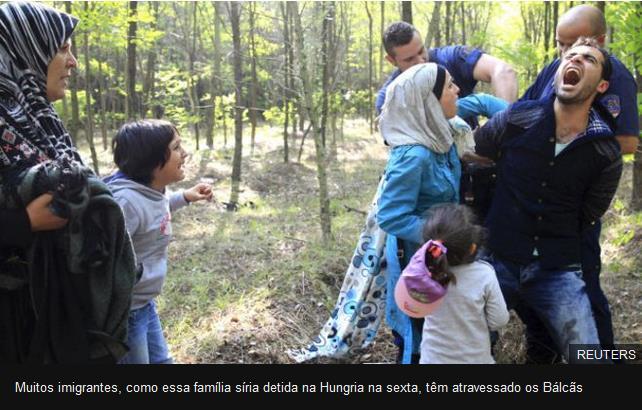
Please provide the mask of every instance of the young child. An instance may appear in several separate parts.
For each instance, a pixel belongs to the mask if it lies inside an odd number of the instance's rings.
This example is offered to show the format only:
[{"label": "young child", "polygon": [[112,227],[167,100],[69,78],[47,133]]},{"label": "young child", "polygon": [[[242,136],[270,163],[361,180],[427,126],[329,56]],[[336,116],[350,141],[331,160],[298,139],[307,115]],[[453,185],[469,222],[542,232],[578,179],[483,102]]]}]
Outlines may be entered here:
[{"label": "young child", "polygon": [[493,364],[494,360],[491,354],[489,331],[495,331],[508,323],[509,315],[492,265],[475,259],[483,238],[483,228],[475,223],[474,213],[463,205],[445,204],[432,207],[426,219],[423,236],[426,243],[412,258],[402,275],[395,293],[396,300],[400,308],[410,315],[425,315],[421,346],[420,364],[455,363]]},{"label": "young child", "polygon": [[211,185],[200,183],[189,189],[166,195],[166,187],[185,178],[183,167],[187,154],[181,145],[181,139],[177,128],[165,120],[143,120],[127,123],[121,127],[112,142],[115,163],[120,170],[106,180],[123,211],[128,231],[132,240],[141,275],[134,287],[128,325],[128,343],[130,350],[120,363],[129,364],[168,364],[172,362],[155,305],[154,298],[160,294],[167,272],[167,251],[171,236],[171,213],[192,202],[212,199]]}]

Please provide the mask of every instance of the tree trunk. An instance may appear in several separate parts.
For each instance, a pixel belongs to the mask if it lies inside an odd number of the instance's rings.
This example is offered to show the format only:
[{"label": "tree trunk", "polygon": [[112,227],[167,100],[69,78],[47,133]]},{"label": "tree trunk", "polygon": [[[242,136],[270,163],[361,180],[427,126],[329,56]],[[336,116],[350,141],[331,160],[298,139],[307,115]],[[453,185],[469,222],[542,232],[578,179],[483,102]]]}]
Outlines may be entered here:
[{"label": "tree trunk", "polygon": [[[350,68],[346,65],[346,60],[349,55],[351,42],[350,39],[350,29],[348,13],[349,13],[347,2],[340,2],[339,4],[342,11],[341,22],[341,29],[344,40],[345,47],[344,56],[341,60],[345,67],[342,71],[342,79],[344,84],[351,84]],[[346,100],[344,90],[342,93],[340,100],[340,106],[339,110],[340,116],[340,133],[341,141],[344,142],[344,125]],[[383,38],[383,31],[382,33],[381,32]]]},{"label": "tree trunk", "polygon": [[425,47],[430,48],[432,44],[432,40],[435,39],[435,47],[439,47],[441,42],[440,37],[441,36],[440,29],[440,24],[439,24],[441,16],[440,15],[441,1],[437,1],[439,2],[434,2],[431,20],[429,21],[428,28],[426,31]]},{"label": "tree trunk", "polygon": [[[368,18],[368,26],[369,40],[368,45],[369,49],[368,58],[368,102],[367,106],[368,112],[368,118],[370,134],[372,135],[374,132],[373,107],[373,66],[372,62],[373,44],[373,19],[368,6],[368,2],[364,2],[365,10],[367,14]],[[410,2],[402,2],[404,4]]]},{"label": "tree trunk", "polygon": [[[550,24],[552,33],[551,46],[554,49],[556,49],[556,31],[559,13],[559,2],[556,1],[552,3],[552,20]],[[554,57],[557,53],[557,51],[554,51]]]},{"label": "tree trunk", "polygon": [[452,43],[452,22],[451,18],[452,10],[452,2],[448,1],[446,3],[445,30],[445,44],[448,44],[447,45]]},{"label": "tree trunk", "polygon": [[[341,7],[343,7],[342,19],[342,23],[344,27],[344,41],[346,49],[345,51],[346,57],[350,54],[350,47],[352,43],[351,38],[350,21],[349,12],[347,8],[349,4],[348,2],[340,2]],[[344,69],[345,77],[344,79],[346,84],[352,84],[352,80],[351,71],[347,66],[345,71]]]},{"label": "tree trunk", "polygon": [[337,24],[337,7],[335,2],[332,2],[332,17],[329,23],[330,30],[328,63],[329,69],[329,90],[330,104],[328,118],[329,126],[332,132],[331,157],[335,159],[337,154],[336,133],[337,129],[336,124],[336,118],[338,111],[337,90],[339,87],[338,83],[340,79],[340,72],[342,64],[337,61],[343,61],[343,57],[339,56],[340,48],[340,40],[342,36],[341,26]]},{"label": "tree trunk", "polygon": [[193,118],[192,121],[193,131],[196,144],[196,150],[200,150],[200,138],[199,125],[200,121],[199,108],[199,100],[197,88],[198,76],[195,70],[196,48],[197,32],[198,34],[197,22],[198,2],[191,2],[192,10],[192,40],[189,44],[188,49],[188,69],[189,73],[188,84],[189,101]]},{"label": "tree trunk", "polygon": [[[326,139],[329,109],[329,99],[331,91],[330,88],[331,55],[332,30],[331,26],[334,20],[334,2],[327,3],[321,3],[325,6],[325,4],[329,4],[329,7],[323,19],[322,26],[322,65],[323,69],[322,76],[322,103],[320,129],[322,145],[325,149],[327,146]],[[369,61],[372,62],[372,56]],[[373,51],[371,47],[369,51]]]},{"label": "tree trunk", "polygon": [[[91,154],[93,166],[96,175],[100,175],[99,169],[99,165],[93,137],[93,116],[91,100],[91,88],[90,68],[89,45],[89,33],[87,29],[85,29],[83,35],[84,43],[85,77],[86,109],[85,135]],[[88,14],[89,8],[89,2],[84,2],[84,10],[86,14]]]},{"label": "tree trunk", "polygon": [[[636,152],[634,157],[633,172],[633,182],[632,197],[631,206],[633,211],[636,212],[642,211],[642,149],[638,148]],[[642,123],[642,119],[640,122]]]},{"label": "tree trunk", "polygon": [[606,2],[604,1],[595,1],[595,7],[599,9],[602,13],[603,14],[605,15],[605,6]]},{"label": "tree trunk", "polygon": [[228,2],[230,20],[232,29],[233,51],[234,80],[235,86],[235,113],[234,117],[235,129],[235,142],[232,171],[231,192],[230,200],[228,204],[228,210],[237,210],[240,190],[241,174],[242,148],[242,116],[243,112],[242,101],[242,82],[243,78],[242,67],[241,42],[240,25],[240,11],[241,3],[234,1]]},{"label": "tree trunk", "polygon": [[[293,126],[296,124],[298,125],[298,131],[302,133],[306,130],[305,126],[306,110],[300,93],[296,93],[296,105],[298,121],[294,121]],[[293,10],[292,8],[290,11],[290,27],[291,39],[293,40],[295,36],[295,20],[293,14],[292,16]],[[295,60],[297,64],[301,64],[297,57],[296,61],[294,56],[295,52],[295,48],[294,45],[291,49],[291,55],[292,73],[294,73]],[[290,78],[292,79],[291,90],[297,90],[297,82],[294,75]]]},{"label": "tree trunk", "polygon": [[106,112],[107,111],[106,102],[105,84],[103,68],[103,62],[101,57],[98,62],[99,75],[98,84],[99,89],[98,89],[100,104],[101,131],[102,140],[103,144],[103,150],[107,151],[109,145],[108,142],[108,136]]},{"label": "tree trunk", "polygon": [[217,100],[217,96],[220,94],[219,79],[221,67],[221,36],[220,3],[214,1],[213,5],[214,9],[214,36],[213,40],[214,50],[214,58],[210,84],[210,92],[211,96],[210,101],[211,109],[208,110],[206,116],[206,144],[211,150],[213,147],[213,143],[214,129],[216,124]]},{"label": "tree trunk", "polygon": [[66,96],[66,94],[61,101],[62,103],[62,118],[65,124],[69,122],[69,113],[68,100]]},{"label": "tree trunk", "polygon": [[549,61],[549,53],[551,33],[552,32],[551,27],[551,8],[550,2],[545,2],[544,5],[545,10],[544,13],[544,41],[543,39],[544,47],[544,65]]},{"label": "tree trunk", "polygon": [[[293,42],[294,38],[294,21],[291,10],[286,7],[288,18],[288,30],[290,39],[288,60],[289,66],[288,65],[289,79],[289,92],[290,100],[293,105],[291,112],[292,128],[292,135],[297,136],[297,130],[303,131],[304,121],[302,114],[303,111],[300,96],[293,91],[296,90],[295,68],[294,46]],[[294,106],[296,105],[299,118],[299,122],[297,123],[297,118],[294,112]]]},{"label": "tree trunk", "polygon": [[285,163],[289,163],[288,129],[290,113],[289,106],[289,100],[290,66],[289,56],[291,44],[290,45],[289,24],[289,9],[286,7],[284,2],[279,3],[279,4],[284,23],[283,26],[284,52],[284,67],[283,92],[282,96],[283,100],[284,122],[283,136],[284,158]]},{"label": "tree trunk", "polygon": [[[382,84],[384,80],[383,77],[383,68],[385,59],[384,54],[383,42],[379,40],[379,63],[378,82]],[[383,38],[385,30],[385,2],[381,0],[380,5],[380,38]]]},{"label": "tree trunk", "polygon": [[466,41],[466,19],[464,7],[464,3],[462,1],[460,4],[461,23],[461,27],[462,39],[461,44],[467,44]]},{"label": "tree trunk", "polygon": [[[111,107],[110,108],[112,113],[118,113],[123,111],[119,109],[119,103],[121,100],[115,89],[110,86],[109,91]],[[123,66],[122,68],[120,53],[116,53],[115,58],[115,65],[117,72],[123,72]],[[120,121],[116,117],[111,117],[110,128],[116,128],[120,125]],[[110,76],[110,80],[116,82],[117,80],[112,76]]]},{"label": "tree trunk", "polygon": [[224,148],[228,147],[227,146],[228,128],[227,120],[229,107],[225,104],[223,102],[223,96],[221,96],[219,105],[221,108],[222,118],[223,128],[224,144]]},{"label": "tree trunk", "polygon": [[301,139],[298,155],[297,160],[298,163],[301,163],[301,160],[303,148],[306,137],[310,131],[312,127],[312,122],[310,122],[307,128],[303,133]]},{"label": "tree trunk", "polygon": [[[71,109],[71,121],[68,128],[73,144],[78,144],[76,139],[80,126],[80,117],[78,99],[78,75],[76,70],[72,70],[70,80]],[[72,14],[72,2],[65,2],[65,10],[68,14]],[[78,54],[75,42],[72,42],[72,53],[77,56]]]},{"label": "tree trunk", "polygon": [[327,244],[331,238],[331,228],[330,205],[327,182],[327,175],[325,157],[325,150],[321,142],[316,114],[313,108],[313,91],[311,82],[306,63],[306,53],[304,49],[303,36],[303,31],[297,2],[288,2],[294,19],[296,38],[296,48],[297,58],[299,65],[300,76],[303,84],[303,95],[315,142],[316,154],[317,174],[319,186],[320,222],[323,242]]},{"label": "tree trunk", "polygon": [[125,100],[126,104],[125,108],[126,114],[126,118],[131,120],[136,118],[136,93],[135,89],[136,77],[136,43],[135,43],[137,28],[137,1],[129,1],[129,17],[127,41],[127,52],[126,91],[127,95]]},{"label": "tree trunk", "polygon": [[401,3],[402,11],[401,15],[402,21],[404,21],[410,24],[413,24],[412,6],[412,2],[410,1],[402,1]]},{"label": "tree trunk", "polygon": [[256,53],[255,30],[256,1],[248,2],[249,10],[250,36],[251,74],[250,101],[249,114],[249,118],[251,126],[251,147],[250,156],[253,156],[255,145],[255,140],[258,117],[258,105],[257,100],[258,88],[258,84],[256,64]]},{"label": "tree trunk", "polygon": [[[141,116],[146,117],[148,113],[155,112],[152,109],[151,105],[156,103],[154,98],[155,90],[155,76],[157,55],[155,46],[152,46],[148,54],[147,63],[145,75],[145,79],[143,83],[143,102],[141,105]],[[153,19],[149,27],[153,30],[157,30],[159,15],[159,2],[150,2],[149,6],[152,13]]]},{"label": "tree trunk", "polygon": [[[642,210],[642,147],[638,147],[635,154],[633,168],[633,181],[631,205],[633,211],[637,212]],[[636,75],[638,94],[642,92],[642,74],[639,69],[636,69]],[[639,123],[642,128],[642,111],[639,114]]]}]

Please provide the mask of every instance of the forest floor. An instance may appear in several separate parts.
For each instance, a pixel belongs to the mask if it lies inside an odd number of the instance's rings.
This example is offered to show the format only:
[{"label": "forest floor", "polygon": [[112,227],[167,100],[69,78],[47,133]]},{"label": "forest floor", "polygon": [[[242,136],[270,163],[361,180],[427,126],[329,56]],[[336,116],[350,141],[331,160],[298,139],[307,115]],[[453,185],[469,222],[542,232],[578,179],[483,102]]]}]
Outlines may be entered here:
[{"label": "forest floor", "polygon": [[[212,182],[217,202],[198,203],[173,214],[173,240],[169,249],[169,274],[157,307],[176,363],[293,363],[286,353],[287,349],[304,347],[318,334],[334,305],[368,208],[387,159],[387,152],[377,133],[370,135],[365,121],[346,122],[343,139],[337,136],[337,149],[331,160],[328,174],[331,205],[333,241],[322,243],[318,213],[319,205],[313,140],[305,141],[301,162],[296,162],[300,139],[290,141],[290,163],[283,163],[282,130],[265,126],[258,129],[254,154],[250,156],[249,130],[245,130],[241,191],[238,212],[227,212],[222,202],[229,201],[233,140],[230,130],[227,149],[222,147],[222,136],[217,136],[214,150],[194,151],[195,142],[182,135],[192,155],[186,167],[187,178],[173,188],[186,188],[200,181]],[[603,262],[602,285],[611,303],[616,339],[619,343],[642,343],[642,213],[632,214],[628,207],[631,188],[631,163],[629,159],[616,199],[604,218],[602,238]],[[342,360],[316,359],[311,363],[393,363],[396,353],[388,328],[383,324],[374,343],[363,354]],[[523,328],[515,315],[502,333],[495,353],[498,363],[521,363],[524,358]],[[112,168],[110,151],[100,151],[99,156],[103,176]],[[84,158],[90,158],[86,147],[80,147]]]}]

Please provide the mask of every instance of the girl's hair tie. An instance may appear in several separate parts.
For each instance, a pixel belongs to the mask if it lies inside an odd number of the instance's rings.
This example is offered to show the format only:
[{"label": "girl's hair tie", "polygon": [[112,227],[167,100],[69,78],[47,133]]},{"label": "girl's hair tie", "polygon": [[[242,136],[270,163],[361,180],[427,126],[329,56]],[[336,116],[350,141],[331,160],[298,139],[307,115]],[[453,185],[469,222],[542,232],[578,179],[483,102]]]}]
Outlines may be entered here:
[{"label": "girl's hair tie", "polygon": [[440,240],[432,240],[432,239],[427,242],[427,247],[426,251],[430,253],[433,258],[437,258],[443,254],[447,254],[447,249]]}]

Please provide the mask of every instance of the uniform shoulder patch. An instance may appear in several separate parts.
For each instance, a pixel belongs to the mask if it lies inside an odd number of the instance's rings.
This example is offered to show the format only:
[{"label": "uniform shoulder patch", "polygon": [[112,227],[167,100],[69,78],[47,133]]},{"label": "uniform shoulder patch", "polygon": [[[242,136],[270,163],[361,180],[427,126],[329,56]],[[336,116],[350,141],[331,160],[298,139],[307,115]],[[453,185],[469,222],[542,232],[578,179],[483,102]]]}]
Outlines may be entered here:
[{"label": "uniform shoulder patch", "polygon": [[607,94],[600,99],[600,103],[605,107],[614,118],[617,118],[621,112],[621,105],[619,96],[614,94]]}]

